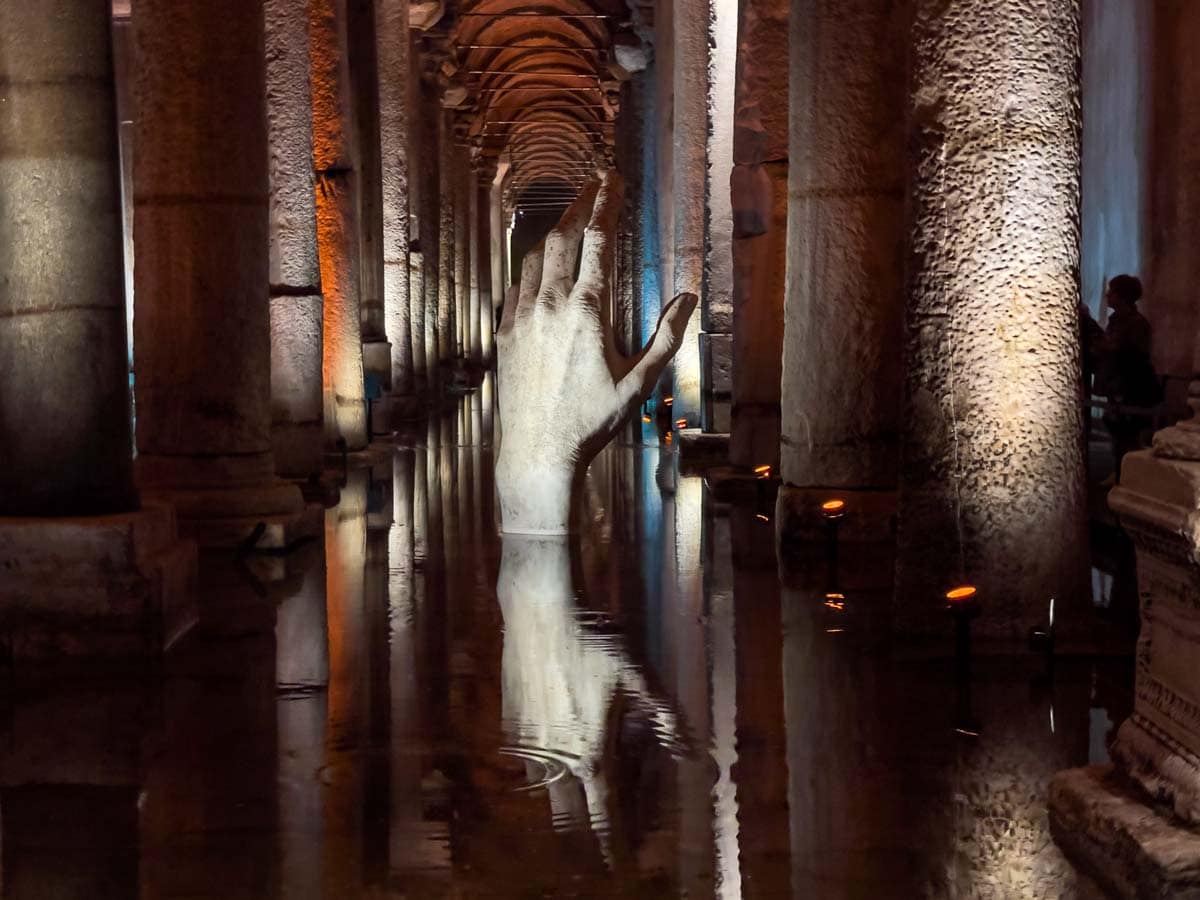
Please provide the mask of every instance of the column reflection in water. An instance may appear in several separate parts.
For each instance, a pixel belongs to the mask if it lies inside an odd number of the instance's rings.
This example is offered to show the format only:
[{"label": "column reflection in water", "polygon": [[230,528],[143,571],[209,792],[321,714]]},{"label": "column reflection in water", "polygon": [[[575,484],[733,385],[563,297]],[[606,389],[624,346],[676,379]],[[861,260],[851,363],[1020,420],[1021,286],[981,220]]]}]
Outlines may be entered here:
[{"label": "column reflection in water", "polygon": [[364,589],[367,546],[367,512],[370,472],[366,469],[350,469],[337,506],[326,511],[325,527],[327,582],[327,606],[330,671],[325,762],[321,775],[325,786],[324,813],[324,868],[326,896],[337,896],[338,885],[358,885],[363,883],[363,772],[359,750],[366,736],[368,658]]}]

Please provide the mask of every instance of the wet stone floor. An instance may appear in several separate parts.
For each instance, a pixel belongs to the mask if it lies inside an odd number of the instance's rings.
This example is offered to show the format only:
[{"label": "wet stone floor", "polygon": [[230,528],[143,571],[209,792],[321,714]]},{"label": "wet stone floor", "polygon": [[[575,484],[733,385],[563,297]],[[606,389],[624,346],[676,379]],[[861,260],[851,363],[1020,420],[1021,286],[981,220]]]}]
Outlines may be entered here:
[{"label": "wet stone floor", "polygon": [[[288,898],[663,897],[930,898],[1093,898],[1049,837],[1044,798],[1048,779],[1057,769],[1105,760],[1111,729],[1129,712],[1130,660],[1062,660],[1051,674],[1037,657],[976,661],[970,693],[957,689],[950,662],[909,657],[887,638],[887,564],[843,551],[835,574],[820,559],[779,583],[769,499],[731,505],[716,503],[699,478],[680,476],[676,452],[649,424],[610,448],[594,463],[581,502],[585,526],[573,541],[501,539],[494,524],[490,392],[487,386],[372,465],[349,466],[338,504],[326,510],[324,537],[287,556],[202,559],[202,625],[159,667],[74,678],[13,677],[0,710],[0,896],[7,898]],[[1099,604],[1112,604],[1129,575],[1098,563],[1094,576]]]}]

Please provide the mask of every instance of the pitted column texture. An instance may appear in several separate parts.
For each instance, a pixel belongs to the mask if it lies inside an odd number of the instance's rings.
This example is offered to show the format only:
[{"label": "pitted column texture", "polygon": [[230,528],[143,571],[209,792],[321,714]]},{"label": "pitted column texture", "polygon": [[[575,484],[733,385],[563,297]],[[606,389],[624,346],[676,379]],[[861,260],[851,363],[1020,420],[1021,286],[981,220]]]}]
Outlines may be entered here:
[{"label": "pitted column texture", "polygon": [[104,5],[82,0],[51,0],[45,3],[0,4],[0,273],[0,420],[6,424],[0,447],[0,516],[49,516],[119,512],[137,506],[132,481],[117,134],[108,12]]},{"label": "pitted column texture", "polygon": [[441,125],[441,112],[431,86],[420,83],[418,121],[413,123],[418,131],[419,165],[418,176],[413,183],[417,184],[419,239],[423,264],[423,304],[425,363],[426,378],[430,381],[437,380],[441,351],[439,341],[440,301],[440,168],[439,137]]},{"label": "pitted column texture", "polygon": [[776,100],[777,87],[789,74],[789,0],[746,0],[740,6],[735,76],[734,163],[729,186],[732,207],[733,321],[732,401],[730,462],[743,467],[770,465],[778,471],[780,447],[780,403],[787,236],[788,110]]},{"label": "pitted column texture", "polygon": [[[673,92],[672,144],[673,252],[673,295],[688,291],[706,300],[705,277],[706,224],[708,205],[707,135],[708,114],[710,7],[708,0],[673,0],[673,17],[671,33],[674,44],[672,52]],[[675,381],[673,417],[684,417],[693,427],[700,424],[701,400],[700,332],[702,315],[690,320],[674,364]]]},{"label": "pitted column texture", "polygon": [[332,449],[342,440],[349,450],[363,449],[367,443],[360,310],[360,260],[354,119],[347,62],[347,25],[346,0],[313,0],[309,3],[312,106],[320,262],[324,300],[324,337],[323,356],[325,436],[327,448]]},{"label": "pitted column texture", "polygon": [[457,348],[455,325],[455,283],[456,271],[455,248],[455,156],[452,133],[448,120],[448,114],[439,110],[438,159],[438,268],[437,338],[440,362],[447,362],[455,355]]},{"label": "pitted column texture", "polygon": [[787,291],[783,356],[781,465],[784,484],[802,487],[892,488],[896,482],[898,416],[901,396],[900,335],[903,307],[903,225],[905,41],[898,39],[907,25],[907,0],[793,0],[791,22],[791,96]]},{"label": "pitted column texture", "polygon": [[215,0],[200,4],[184,0],[140,0],[133,22],[136,57],[135,233],[138,237],[134,331],[139,476],[144,485],[167,488],[199,485],[210,472],[222,484],[253,483],[274,477],[270,435],[270,332],[267,296],[269,251],[268,162],[264,89],[264,21],[262,0]]},{"label": "pitted column texture", "polygon": [[479,192],[475,173],[471,172],[467,182],[468,226],[468,309],[466,327],[466,345],[467,357],[471,363],[478,365],[482,357],[480,311],[480,225]]},{"label": "pitted column texture", "polygon": [[454,326],[456,358],[465,357],[469,347],[469,199],[471,174],[465,153],[461,148],[453,147],[453,202],[454,234],[453,241],[454,263]]},{"label": "pitted column texture", "polygon": [[910,155],[912,237],[905,347],[907,368],[896,613],[901,628],[945,630],[941,594],[960,579],[979,585],[985,612],[975,629],[987,635],[1023,639],[1027,626],[1045,621],[1050,596],[1058,598],[1059,628],[1071,627],[1070,603],[1082,598],[1085,543],[1077,314],[1080,225],[1079,4],[1074,0],[919,0],[913,31]]},{"label": "pitted column texture", "polygon": [[270,198],[270,296],[272,444],[279,473],[299,477],[321,473],[323,462],[322,327],[323,305],[320,283],[320,263],[317,238],[312,130],[307,0],[265,0],[266,79]]},{"label": "pitted column texture", "polygon": [[383,296],[386,336],[391,345],[393,391],[399,394],[412,394],[414,365],[410,301],[409,246],[409,109],[409,0],[377,0],[375,9],[379,72],[385,73],[378,83],[383,214]]}]

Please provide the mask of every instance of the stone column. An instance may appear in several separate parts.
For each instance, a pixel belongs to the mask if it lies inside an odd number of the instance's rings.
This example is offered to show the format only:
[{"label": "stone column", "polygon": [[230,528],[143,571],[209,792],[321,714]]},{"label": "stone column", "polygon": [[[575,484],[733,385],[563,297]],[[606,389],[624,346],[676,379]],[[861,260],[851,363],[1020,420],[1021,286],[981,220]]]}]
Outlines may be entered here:
[{"label": "stone column", "polygon": [[195,546],[178,542],[173,510],[161,503],[141,506],[133,482],[128,355],[126,341],[120,175],[109,8],[89,0],[51,0],[44,4],[5,4],[0,10],[0,206],[0,423],[0,629],[12,657],[156,652],[193,623],[196,609],[186,601],[195,569]]},{"label": "stone column", "polygon": [[319,475],[323,466],[322,326],[323,311],[315,206],[307,0],[265,0],[267,101],[270,195],[270,296],[272,445],[278,473],[299,478]]},{"label": "stone column", "polygon": [[297,487],[276,480],[270,429],[270,375],[268,157],[265,99],[264,11],[261,0],[222,0],[196,5],[185,0],[142,0],[133,12],[137,81],[134,230],[137,237],[135,340],[138,476],[142,490],[171,499],[189,531],[207,545],[236,545],[262,520],[272,526],[262,542],[279,547],[297,536],[303,504]]},{"label": "stone column", "polygon": [[489,367],[493,351],[495,321],[493,313],[492,236],[492,216],[490,206],[491,194],[490,181],[485,170],[477,180],[476,190],[479,306],[478,314],[479,342],[478,363],[485,369]]},{"label": "stone column", "polygon": [[346,0],[311,0],[309,5],[313,103],[314,160],[317,179],[317,219],[324,306],[324,340],[323,357],[326,450],[334,450],[342,443],[349,450],[363,449],[367,444],[360,296],[360,248],[358,194],[358,162],[355,144],[355,127],[347,55],[348,41]]},{"label": "stone column", "polygon": [[468,307],[466,335],[466,355],[469,363],[477,368],[480,364],[482,355],[480,310],[481,306],[480,255],[480,200],[477,173],[472,170],[467,184],[468,274]]},{"label": "stone column", "polygon": [[0,182],[4,206],[0,252],[5,277],[0,287],[0,418],[4,423],[0,455],[0,516],[60,516],[125,512],[138,506],[132,478],[129,387],[123,292],[123,261],[113,68],[108,13],[96,3],[56,0],[47,6],[6,4],[0,15],[0,100],[0,135],[4,148]]},{"label": "stone column", "polygon": [[383,295],[386,336],[391,346],[392,389],[397,395],[413,394],[413,349],[410,302],[409,223],[410,212],[409,193],[409,51],[408,0],[376,0],[376,33],[379,69],[384,75],[378,82],[383,201],[383,257],[384,272]]},{"label": "stone column", "polygon": [[734,284],[732,244],[733,238],[733,212],[729,184],[734,162],[736,73],[739,7],[739,0],[710,0],[707,115],[707,219],[705,230],[707,250],[704,260],[705,291],[701,308],[700,350],[702,387],[701,425],[704,432],[728,435],[731,431],[733,296]]},{"label": "stone column", "polygon": [[348,0],[348,50],[359,165],[358,188],[361,268],[360,273],[360,290],[364,372],[385,391],[391,390],[391,349],[387,337],[383,294],[384,285],[383,231],[384,225],[379,90],[374,0]]},{"label": "stone column", "polygon": [[729,183],[733,214],[733,340],[730,463],[745,470],[768,464],[778,473],[780,450],[780,389],[783,345],[788,204],[788,110],[776,100],[778,86],[788,75],[788,2],[784,0],[747,0],[740,8],[735,83],[734,166]]},{"label": "stone column", "polygon": [[1086,544],[1077,314],[1080,225],[1079,4],[1074,0],[1057,0],[1034,8],[1017,0],[994,2],[917,0],[913,36],[909,154],[911,236],[905,337],[906,391],[897,573],[897,623],[906,630],[945,632],[942,593],[963,579],[978,586],[987,612],[974,626],[982,636],[1024,640],[1029,626],[1045,621],[1049,597],[1058,598],[1059,632],[1078,622],[1073,604],[1083,601]]},{"label": "stone column", "polygon": [[472,173],[464,150],[455,145],[452,149],[454,164],[453,170],[454,262],[454,306],[455,358],[461,360],[469,357],[470,341],[470,200]]},{"label": "stone column", "polygon": [[894,505],[898,461],[897,438],[901,392],[901,328],[903,311],[905,42],[895,38],[908,26],[908,0],[793,0],[791,22],[789,193],[785,323],[782,371],[782,404],[780,532],[784,540],[819,532],[819,506],[831,492],[855,491],[844,533],[875,539],[887,539]]},{"label": "stone column", "polygon": [[437,154],[438,160],[438,212],[437,251],[438,267],[437,336],[439,364],[447,364],[456,355],[455,306],[455,278],[456,274],[454,209],[455,202],[453,133],[448,120],[450,114],[438,108]]},{"label": "stone column", "polygon": [[[705,301],[706,220],[708,207],[707,155],[709,38],[710,0],[671,0],[673,11],[671,27],[672,59],[673,116],[669,119],[671,130],[671,191],[673,214],[672,296],[685,292],[694,293]],[[702,315],[689,321],[682,344],[674,360],[674,402],[671,419],[686,418],[689,426],[699,426],[701,415],[701,380],[700,331],[705,318],[702,306]]]},{"label": "stone column", "polygon": [[[507,168],[507,163],[501,163],[499,168],[488,188],[490,200],[489,211],[489,238],[491,289],[491,306],[488,313],[493,324],[493,338],[497,320],[496,310],[504,301],[507,288],[504,208],[503,195],[503,183]],[[490,367],[495,361],[494,342],[485,348],[485,360]]]}]

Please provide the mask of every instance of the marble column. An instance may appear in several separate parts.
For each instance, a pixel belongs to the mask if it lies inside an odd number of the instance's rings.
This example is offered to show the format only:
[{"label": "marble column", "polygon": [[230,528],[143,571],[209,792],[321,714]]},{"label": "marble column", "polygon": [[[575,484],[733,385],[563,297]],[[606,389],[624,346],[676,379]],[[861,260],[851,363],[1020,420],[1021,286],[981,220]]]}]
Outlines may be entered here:
[{"label": "marble column", "polygon": [[317,180],[316,199],[322,285],[324,293],[324,344],[323,351],[325,440],[327,452],[343,445],[350,450],[364,449],[368,442],[365,404],[360,292],[359,174],[349,68],[346,0],[313,0],[309,3],[314,161]]},{"label": "marble column", "polygon": [[[489,211],[490,234],[488,242],[490,257],[491,306],[487,313],[493,325],[493,339],[495,324],[498,318],[495,311],[503,304],[507,288],[506,269],[506,250],[503,191],[503,184],[508,165],[502,162],[488,188],[490,200]],[[485,349],[485,360],[490,367],[495,361],[494,342]]]},{"label": "marble column", "polygon": [[409,190],[409,49],[408,0],[377,0],[375,14],[379,69],[384,75],[378,82],[383,201],[383,257],[384,273],[383,296],[386,336],[391,346],[392,389],[397,395],[413,394],[413,362],[412,317],[410,306],[409,221],[410,213]]},{"label": "marble column", "polygon": [[456,172],[453,136],[448,113],[438,108],[437,154],[438,160],[438,206],[437,257],[438,261],[437,326],[438,364],[448,364],[455,356],[457,351],[455,313],[456,296],[455,291],[456,266],[455,253],[455,176]]},{"label": "marble column", "polygon": [[476,191],[477,199],[477,228],[479,308],[477,321],[479,325],[479,348],[478,361],[485,369],[490,367],[494,344],[495,317],[493,313],[494,292],[493,255],[491,250],[494,238],[493,217],[491,206],[491,180],[484,173],[478,180]]},{"label": "marble column", "polygon": [[[671,17],[673,114],[669,120],[671,133],[672,221],[672,296],[687,291],[705,299],[706,220],[708,207],[707,153],[709,66],[709,26],[710,12],[708,0],[673,0]],[[700,333],[704,316],[702,306],[702,316],[692,316],[674,361],[674,399],[672,419],[686,418],[689,426],[699,426],[701,417],[701,362]]]},{"label": "marble column", "polygon": [[0,567],[3,599],[0,626],[8,651],[14,658],[156,652],[193,623],[196,611],[189,595],[196,564],[194,545],[179,542],[173,509],[163,503],[140,503],[133,481],[129,369],[126,335],[120,173],[109,7],[86,0],[53,0],[45,4],[7,4],[0,8],[0,144],[4,149],[0,175],[0,271],[0,422]]},{"label": "marble column", "polygon": [[125,512],[139,505],[132,478],[129,387],[123,290],[123,261],[113,67],[108,15],[102,4],[56,0],[46,6],[9,4],[0,12],[0,97],[0,135],[5,151],[0,183],[4,208],[0,236],[0,263],[5,274],[0,291],[0,418],[5,422],[0,459],[0,516],[59,516]]},{"label": "marble column", "polygon": [[307,0],[265,0],[267,113],[270,192],[270,287],[272,444],[277,470],[283,476],[308,477],[319,475],[323,467],[322,328],[323,310],[315,206]]},{"label": "marble column", "polygon": [[768,464],[778,473],[780,452],[780,402],[784,320],[788,201],[788,109],[775,100],[777,89],[789,71],[788,1],[784,0],[746,0],[739,11],[733,142],[734,164],[729,183],[733,214],[733,340],[730,463],[745,470]]},{"label": "marble column", "polygon": [[261,0],[219,0],[199,5],[180,0],[141,0],[133,14],[137,78],[134,230],[139,244],[135,280],[134,348],[137,398],[137,474],[142,491],[171,499],[187,529],[205,544],[224,546],[238,543],[261,521],[270,525],[264,544],[287,544],[303,530],[303,502],[297,487],[277,480],[271,446],[268,165],[263,6]]},{"label": "marble column", "polygon": [[780,528],[783,539],[820,534],[819,507],[832,491],[852,491],[845,531],[864,538],[887,539],[895,503],[901,387],[901,329],[903,313],[904,182],[906,42],[895,38],[907,27],[909,0],[793,0],[790,37],[791,109],[788,166],[789,190],[785,319],[783,347]]},{"label": "marble column", "polygon": [[897,625],[904,630],[945,632],[942,593],[964,579],[978,586],[986,612],[974,629],[986,638],[1024,640],[1029,626],[1045,621],[1049,598],[1057,598],[1059,634],[1083,621],[1086,544],[1077,314],[1080,225],[1079,3],[1059,0],[1035,6],[1016,1],[918,0],[912,34],[909,154],[909,279],[905,334],[905,389],[897,570]]}]

